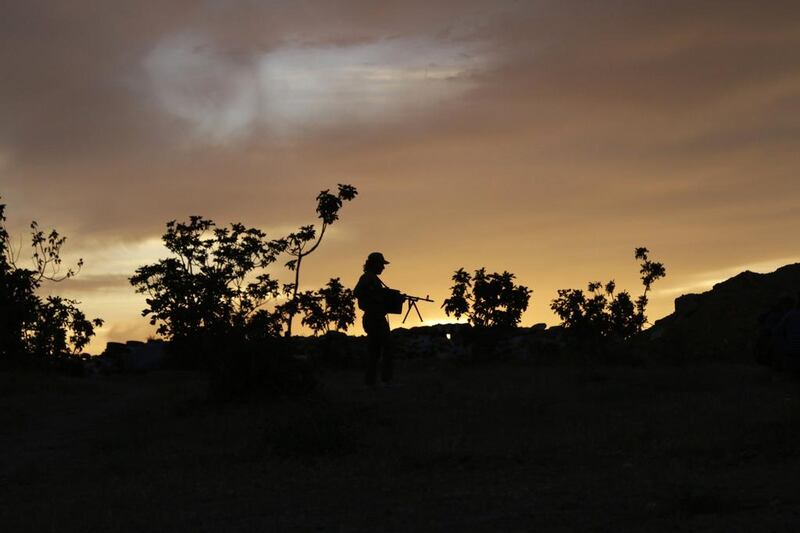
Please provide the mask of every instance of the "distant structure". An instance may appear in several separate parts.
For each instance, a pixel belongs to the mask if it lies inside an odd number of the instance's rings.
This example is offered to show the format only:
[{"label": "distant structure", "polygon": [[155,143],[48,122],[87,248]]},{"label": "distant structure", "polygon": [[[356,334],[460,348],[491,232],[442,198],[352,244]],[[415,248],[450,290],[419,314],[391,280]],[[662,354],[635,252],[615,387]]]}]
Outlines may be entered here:
[{"label": "distant structure", "polygon": [[162,366],[166,352],[167,343],[162,340],[155,340],[151,339],[146,342],[136,341],[127,341],[126,343],[112,342],[108,342],[105,350],[101,356],[113,361],[119,370],[129,372],[141,372],[160,369]]}]

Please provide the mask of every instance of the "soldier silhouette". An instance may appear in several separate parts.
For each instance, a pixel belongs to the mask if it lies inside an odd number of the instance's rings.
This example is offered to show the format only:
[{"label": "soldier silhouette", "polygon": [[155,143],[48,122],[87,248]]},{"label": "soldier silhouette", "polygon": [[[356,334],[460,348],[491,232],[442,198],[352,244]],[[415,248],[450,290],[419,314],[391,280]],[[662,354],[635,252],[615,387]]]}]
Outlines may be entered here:
[{"label": "soldier silhouette", "polygon": [[381,372],[381,380],[385,385],[391,382],[393,375],[393,357],[389,350],[390,327],[387,316],[387,286],[378,278],[388,263],[381,252],[374,252],[369,254],[363,267],[363,272],[354,290],[358,303],[359,308],[364,312],[362,323],[368,339],[368,347],[365,374],[365,385],[370,386],[376,385],[378,365],[380,360]]}]

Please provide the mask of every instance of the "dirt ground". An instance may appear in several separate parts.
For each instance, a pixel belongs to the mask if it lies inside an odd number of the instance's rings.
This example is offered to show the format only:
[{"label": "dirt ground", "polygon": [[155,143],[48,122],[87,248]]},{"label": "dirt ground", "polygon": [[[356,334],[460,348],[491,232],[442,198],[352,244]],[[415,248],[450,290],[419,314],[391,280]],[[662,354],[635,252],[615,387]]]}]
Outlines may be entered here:
[{"label": "dirt ground", "polygon": [[481,365],[466,366],[422,362],[400,366],[401,385],[390,389],[365,390],[356,371],[323,374],[323,389],[309,398],[222,404],[208,400],[206,380],[199,374],[167,372],[88,379],[9,373],[0,375],[0,532],[264,531],[800,531],[800,380],[756,366],[613,367]]}]

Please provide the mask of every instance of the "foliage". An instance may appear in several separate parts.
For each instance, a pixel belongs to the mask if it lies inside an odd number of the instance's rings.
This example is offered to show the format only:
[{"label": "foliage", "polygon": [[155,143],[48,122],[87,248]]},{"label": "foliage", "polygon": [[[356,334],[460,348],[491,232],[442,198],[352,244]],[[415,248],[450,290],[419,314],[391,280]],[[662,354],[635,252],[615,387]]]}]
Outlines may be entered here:
[{"label": "foliage", "polygon": [[341,283],[339,278],[332,278],[326,286],[316,291],[307,291],[298,295],[298,309],[303,315],[302,324],[308,326],[316,335],[334,330],[346,330],[355,323],[355,300],[352,290],[344,287]]},{"label": "foliage", "polygon": [[520,321],[522,313],[528,308],[531,290],[524,286],[514,284],[515,275],[508,272],[487,274],[485,268],[477,269],[472,276],[462,268],[454,273],[452,279],[455,283],[451,288],[451,297],[445,300],[442,306],[448,316],[453,315],[458,318],[465,314],[472,325],[491,327],[516,327]]},{"label": "foliage", "polygon": [[588,339],[628,339],[642,330],[647,321],[645,313],[648,302],[648,294],[653,283],[666,275],[664,264],[649,260],[649,250],[643,247],[635,248],[635,258],[640,261],[640,273],[644,289],[643,294],[634,301],[626,290],[615,294],[616,286],[613,280],[603,284],[599,282],[589,282],[586,292],[579,289],[558,289],[558,297],[551,302],[551,309],[562,319],[562,325],[578,337]]},{"label": "foliage", "polygon": [[173,220],[167,223],[167,230],[162,239],[172,256],[153,264],[140,267],[129,280],[138,293],[146,294],[147,307],[141,314],[150,317],[150,323],[158,326],[158,333],[172,340],[183,341],[193,336],[204,337],[219,337],[233,332],[276,331],[275,316],[263,308],[264,304],[279,294],[279,284],[264,271],[288,246],[283,239],[269,240],[264,232],[235,222],[228,227],[217,227],[214,222],[199,216],[192,216],[188,222],[180,223]]},{"label": "foliage", "polygon": [[357,189],[351,185],[343,184],[338,184],[338,192],[334,195],[327,189],[320,192],[317,197],[317,206],[316,211],[318,218],[323,222],[318,236],[314,225],[301,226],[298,231],[290,234],[286,237],[287,246],[286,250],[293,258],[286,263],[287,268],[295,272],[294,283],[287,285],[286,290],[290,304],[284,308],[287,315],[287,336],[291,335],[293,318],[300,310],[301,305],[299,293],[300,273],[303,259],[317,249],[321,242],[328,227],[339,219],[339,210],[343,207],[343,202],[353,200],[357,194]]},{"label": "foliage", "polygon": [[84,262],[79,260],[75,269],[70,268],[62,274],[61,249],[67,239],[55,230],[45,233],[35,221],[30,224],[31,234],[31,268],[23,268],[19,264],[22,253],[21,247],[15,251],[5,224],[5,205],[0,203],[0,357],[35,355],[56,356],[78,353],[87,345],[94,333],[95,328],[104,324],[101,319],[89,320],[77,306],[80,302],[51,295],[44,299],[37,294],[44,281],[59,282],[75,276]]},{"label": "foliage", "polygon": [[78,353],[89,343],[96,327],[100,327],[103,323],[101,319],[88,320],[85,315],[77,306],[80,302],[55,296],[49,296],[39,302],[38,312],[32,327],[28,333],[27,342],[32,352],[40,355],[53,356]]}]

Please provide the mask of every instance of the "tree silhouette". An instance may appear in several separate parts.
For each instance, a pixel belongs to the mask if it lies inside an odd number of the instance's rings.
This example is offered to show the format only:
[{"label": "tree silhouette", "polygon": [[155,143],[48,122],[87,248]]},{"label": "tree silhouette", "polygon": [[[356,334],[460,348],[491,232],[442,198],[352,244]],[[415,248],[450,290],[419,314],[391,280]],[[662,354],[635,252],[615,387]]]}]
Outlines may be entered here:
[{"label": "tree silhouette", "polygon": [[497,327],[516,327],[521,319],[521,314],[527,309],[532,291],[524,286],[514,284],[514,274],[508,272],[487,274],[485,268],[477,269],[472,276],[462,268],[454,273],[452,279],[455,283],[451,288],[451,295],[442,305],[447,316],[453,315],[458,318],[465,314],[473,326]]},{"label": "tree silhouette", "polygon": [[333,278],[322,288],[317,291],[306,291],[298,295],[298,306],[301,313],[303,313],[302,324],[308,326],[316,335],[334,330],[347,330],[355,321],[355,299],[352,290],[344,287],[341,283],[339,278]]},{"label": "tree silhouette", "polygon": [[74,277],[79,271],[83,263],[82,259],[78,261],[77,266],[62,272],[61,250],[67,239],[55,230],[46,233],[40,229],[36,221],[31,222],[31,268],[21,267],[22,245],[15,251],[6,227],[5,204],[0,204],[0,356],[29,355],[58,356],[78,353],[85,347],[95,333],[95,328],[103,325],[102,319],[89,320],[77,306],[80,302],[55,296],[49,296],[43,299],[37,293],[44,281],[58,282]]},{"label": "tree silhouette", "polygon": [[345,184],[338,184],[338,192],[335,196],[327,189],[320,192],[317,197],[317,206],[316,210],[318,217],[322,222],[322,226],[318,236],[314,225],[303,226],[296,232],[292,233],[286,237],[287,247],[286,251],[295,258],[287,262],[286,266],[295,273],[294,283],[285,285],[284,290],[288,297],[288,301],[284,309],[287,315],[287,326],[286,335],[291,337],[293,317],[300,311],[299,291],[300,275],[303,259],[318,248],[328,227],[339,218],[338,214],[344,201],[350,201],[356,197],[357,191],[355,187]]},{"label": "tree silhouette", "polygon": [[627,339],[640,332],[648,321],[645,313],[648,302],[648,294],[653,283],[667,274],[662,263],[649,260],[649,249],[639,246],[635,251],[635,258],[641,261],[640,272],[644,289],[643,294],[633,301],[627,290],[615,293],[616,285],[613,280],[604,284],[600,282],[589,282],[586,293],[579,289],[558,289],[558,297],[551,302],[551,309],[561,318],[563,326],[576,336],[583,339]]},{"label": "tree silhouette", "polygon": [[285,239],[269,240],[264,232],[235,222],[228,227],[217,227],[214,222],[199,216],[192,216],[188,222],[179,223],[173,220],[167,223],[167,230],[162,239],[166,247],[173,255],[154,264],[140,267],[130,279],[137,292],[147,295],[147,307],[141,314],[150,317],[150,323],[158,326],[158,333],[172,340],[184,340],[196,335],[220,336],[235,332],[244,335],[255,322],[266,331],[276,331],[275,322],[280,319],[263,309],[264,304],[279,295],[279,284],[265,271],[287,247]]}]

